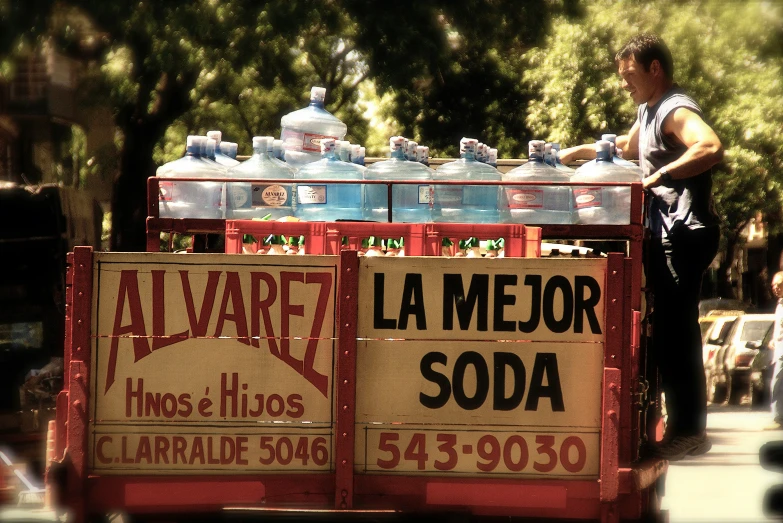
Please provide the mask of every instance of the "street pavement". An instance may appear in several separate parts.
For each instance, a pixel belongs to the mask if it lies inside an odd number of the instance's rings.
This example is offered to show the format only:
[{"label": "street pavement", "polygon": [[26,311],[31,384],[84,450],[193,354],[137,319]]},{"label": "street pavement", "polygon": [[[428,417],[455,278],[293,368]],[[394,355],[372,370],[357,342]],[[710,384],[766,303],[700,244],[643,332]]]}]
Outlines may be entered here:
[{"label": "street pavement", "polygon": [[711,523],[724,522],[738,523],[776,521],[765,516],[762,507],[764,494],[769,487],[775,484],[783,484],[783,473],[764,470],[760,465],[758,451],[763,443],[773,440],[783,440],[783,431],[764,431],[763,427],[771,423],[772,417],[769,412],[753,410],[748,406],[710,405],[708,412],[708,433],[713,443],[711,451],[703,456],[670,463],[661,507],[668,510],[670,523],[689,522]]}]

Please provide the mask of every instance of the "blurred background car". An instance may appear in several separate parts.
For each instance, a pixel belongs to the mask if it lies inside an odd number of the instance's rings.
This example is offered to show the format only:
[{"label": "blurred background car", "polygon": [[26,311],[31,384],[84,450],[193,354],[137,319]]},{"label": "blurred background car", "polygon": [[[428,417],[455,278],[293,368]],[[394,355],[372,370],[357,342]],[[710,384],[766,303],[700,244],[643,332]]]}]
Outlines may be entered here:
[{"label": "blurred background car", "polygon": [[699,303],[699,314],[700,318],[707,315],[712,312],[723,310],[747,311],[749,306],[748,304],[736,299],[715,298],[701,300]]},{"label": "blurred background car", "polygon": [[774,314],[744,314],[736,317],[722,344],[709,363],[709,372],[705,369],[705,378],[707,382],[708,401],[715,403],[721,403],[727,399],[730,405],[739,405],[743,396],[749,391],[751,376],[751,363],[758,352],[763,340],[774,320]]},{"label": "blurred background car", "polygon": [[703,339],[703,357],[707,390],[707,398],[710,403],[720,404],[726,401],[726,392],[725,383],[721,383],[718,379],[716,371],[716,356],[718,352],[724,344],[731,329],[739,315],[723,315],[715,318],[706,332]]},{"label": "blurred background car", "polygon": [[774,354],[775,350],[773,339],[774,326],[770,326],[751,364],[751,407],[761,409],[768,408],[771,402],[772,381],[774,372]]}]

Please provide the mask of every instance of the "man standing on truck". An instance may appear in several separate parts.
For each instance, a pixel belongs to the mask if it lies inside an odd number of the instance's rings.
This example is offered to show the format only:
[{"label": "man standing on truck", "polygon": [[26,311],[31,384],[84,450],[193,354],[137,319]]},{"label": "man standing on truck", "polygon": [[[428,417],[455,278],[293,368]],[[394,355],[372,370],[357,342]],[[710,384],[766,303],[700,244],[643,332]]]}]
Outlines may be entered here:
[{"label": "man standing on truck", "polygon": [[[623,87],[638,105],[636,121],[627,135],[617,137],[616,144],[631,158],[638,158],[643,174],[643,185],[648,194],[648,224],[651,234],[646,272],[648,284],[654,292],[653,327],[653,354],[661,374],[668,416],[668,425],[662,442],[652,448],[654,454],[669,461],[706,453],[712,447],[706,432],[706,392],[698,314],[698,304],[703,273],[717,254],[719,238],[719,220],[713,208],[711,170],[723,157],[722,145],[712,128],[704,122],[700,107],[673,80],[673,60],[667,45],[655,34],[639,34],[627,42],[615,57]],[[560,151],[563,163],[595,157],[594,146],[586,144]]]}]

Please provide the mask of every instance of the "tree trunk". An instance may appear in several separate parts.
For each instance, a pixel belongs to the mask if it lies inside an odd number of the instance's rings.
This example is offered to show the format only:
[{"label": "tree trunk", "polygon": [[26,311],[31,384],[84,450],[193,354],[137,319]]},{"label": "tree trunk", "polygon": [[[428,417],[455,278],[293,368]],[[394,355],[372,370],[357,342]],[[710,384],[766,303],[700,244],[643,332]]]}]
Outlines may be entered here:
[{"label": "tree trunk", "polygon": [[115,180],[112,198],[112,225],[111,250],[123,252],[142,252],[146,250],[146,227],[147,207],[146,180],[155,174],[155,165],[152,158],[153,150],[159,136],[139,126],[125,127],[125,138],[121,154],[119,172]]}]

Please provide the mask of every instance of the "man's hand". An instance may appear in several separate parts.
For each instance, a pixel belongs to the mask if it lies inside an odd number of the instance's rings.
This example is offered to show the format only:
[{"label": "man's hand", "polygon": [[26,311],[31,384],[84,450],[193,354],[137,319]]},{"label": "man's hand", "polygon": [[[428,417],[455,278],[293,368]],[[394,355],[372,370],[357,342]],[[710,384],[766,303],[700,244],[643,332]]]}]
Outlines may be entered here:
[{"label": "man's hand", "polygon": [[644,178],[643,181],[643,186],[644,190],[648,190],[654,187],[660,186],[662,181],[659,172],[653,174]]}]

